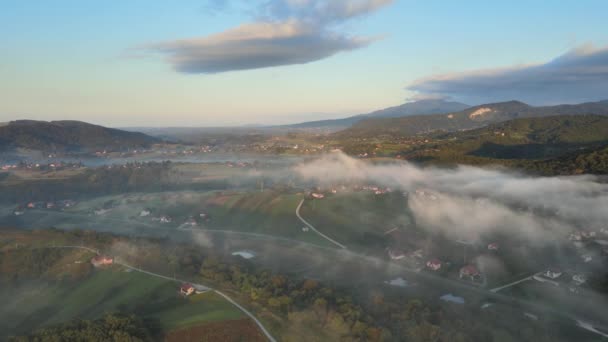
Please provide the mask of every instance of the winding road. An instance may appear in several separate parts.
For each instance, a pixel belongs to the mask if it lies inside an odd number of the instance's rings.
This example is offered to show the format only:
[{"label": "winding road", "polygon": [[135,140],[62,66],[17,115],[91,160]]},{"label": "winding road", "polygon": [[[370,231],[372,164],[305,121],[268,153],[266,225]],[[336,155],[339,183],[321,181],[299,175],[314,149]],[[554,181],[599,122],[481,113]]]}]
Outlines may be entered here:
[{"label": "winding road", "polygon": [[[114,263],[122,266],[137,272],[143,273],[152,276],[172,281],[183,283],[190,283],[197,288],[215,292],[222,297],[235,306],[250,318],[251,318],[269,341],[276,342],[276,340],[257,318],[249,311],[239,304],[229,296],[222,292],[205,285],[191,282],[173,277],[171,277],[145,270],[128,264],[115,257],[114,259]],[[69,245],[63,246],[49,246],[44,248],[66,248],[81,249],[89,251],[97,255],[101,255],[99,251],[85,246]]]},{"label": "winding road", "polygon": [[304,220],[300,214],[300,210],[305,200],[303,199],[302,199],[296,209],[296,215],[300,220],[302,222],[309,228],[316,233],[325,239],[329,241],[335,245],[343,249],[347,249],[347,247],[324,234],[319,231],[312,225],[305,220]]}]

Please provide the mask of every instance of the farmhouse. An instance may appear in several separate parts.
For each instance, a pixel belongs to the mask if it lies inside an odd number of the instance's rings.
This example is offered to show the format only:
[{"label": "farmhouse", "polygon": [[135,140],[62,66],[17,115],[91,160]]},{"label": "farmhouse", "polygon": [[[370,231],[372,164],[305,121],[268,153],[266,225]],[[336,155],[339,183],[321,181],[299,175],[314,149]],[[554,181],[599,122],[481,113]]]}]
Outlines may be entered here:
[{"label": "farmhouse", "polygon": [[194,293],[195,291],[195,289],[193,285],[189,283],[184,283],[180,288],[180,293],[185,296],[188,296]]},{"label": "farmhouse", "polygon": [[499,247],[498,243],[494,242],[492,243],[490,243],[487,247],[488,251],[489,250],[497,251],[499,248]]},{"label": "farmhouse", "polygon": [[559,278],[562,274],[561,270],[560,270],[557,268],[551,267],[553,268],[550,268],[543,273],[544,276],[550,279],[555,279]]},{"label": "farmhouse", "polygon": [[474,280],[480,276],[480,273],[478,269],[473,265],[466,265],[460,269],[460,278],[468,277],[472,280]]},{"label": "farmhouse", "polygon": [[311,196],[316,199],[322,199],[326,196],[324,194],[320,193],[313,192],[312,194],[311,192]]},{"label": "farmhouse", "polygon": [[145,209],[141,211],[139,216],[142,217],[146,217],[150,215],[152,213],[150,212],[152,211],[148,210]]},{"label": "farmhouse", "polygon": [[579,286],[583,284],[587,281],[587,277],[583,274],[576,274],[574,275],[573,275],[572,279],[575,284]]},{"label": "farmhouse", "polygon": [[97,255],[91,259],[91,264],[96,267],[100,267],[113,264],[113,258],[107,256]]},{"label": "farmhouse", "polygon": [[431,270],[435,271],[439,270],[442,266],[442,262],[439,259],[435,258],[428,261],[427,260],[426,266]]}]

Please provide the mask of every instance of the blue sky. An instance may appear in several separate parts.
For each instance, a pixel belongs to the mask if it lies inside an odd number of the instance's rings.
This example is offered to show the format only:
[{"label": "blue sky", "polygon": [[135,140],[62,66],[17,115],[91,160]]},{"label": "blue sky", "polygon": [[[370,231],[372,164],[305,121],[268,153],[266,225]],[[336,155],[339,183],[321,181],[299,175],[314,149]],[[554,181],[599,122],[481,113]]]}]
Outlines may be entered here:
[{"label": "blue sky", "polygon": [[294,122],[362,113],[398,104],[412,98],[445,97],[473,104],[513,98],[536,104],[597,100],[608,87],[608,21],[604,19],[608,9],[607,1],[512,1],[499,3],[484,1],[414,1],[366,0],[160,1],[0,0],[0,44],[0,121],[20,119],[75,119],[113,126],[204,126]]}]

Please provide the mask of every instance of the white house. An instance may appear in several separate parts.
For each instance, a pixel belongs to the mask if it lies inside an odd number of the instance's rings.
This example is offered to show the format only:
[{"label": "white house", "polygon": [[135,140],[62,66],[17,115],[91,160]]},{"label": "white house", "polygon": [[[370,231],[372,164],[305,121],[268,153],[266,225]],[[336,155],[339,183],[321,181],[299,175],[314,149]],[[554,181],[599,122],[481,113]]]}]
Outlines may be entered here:
[{"label": "white house", "polygon": [[561,270],[560,270],[556,268],[550,268],[544,272],[543,275],[546,277],[551,279],[555,279],[559,278],[562,274]]}]

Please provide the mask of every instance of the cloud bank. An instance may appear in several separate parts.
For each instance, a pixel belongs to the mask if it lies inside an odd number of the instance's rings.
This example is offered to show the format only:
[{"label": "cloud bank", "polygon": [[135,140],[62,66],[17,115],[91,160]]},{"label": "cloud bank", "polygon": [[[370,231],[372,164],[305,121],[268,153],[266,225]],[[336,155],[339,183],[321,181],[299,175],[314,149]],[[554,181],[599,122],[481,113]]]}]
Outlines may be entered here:
[{"label": "cloud bank", "polygon": [[371,13],[384,6],[390,4],[392,0],[272,0],[262,4],[257,12],[258,20],[209,36],[158,43],[147,47],[147,49],[166,55],[167,60],[177,71],[185,73],[214,73],[307,63],[323,59],[340,52],[362,48],[373,42],[375,38],[351,36],[338,29],[338,25],[350,19]]},{"label": "cloud bank", "polygon": [[515,99],[537,105],[567,103],[576,103],[606,99],[608,86],[608,47],[598,48],[589,45],[574,49],[544,64],[518,66],[487,70],[435,75],[415,81],[405,88],[421,96],[436,96],[452,98],[467,103],[475,104],[505,101]]},{"label": "cloud bank", "polygon": [[581,228],[600,230],[608,220],[608,212],[602,209],[608,207],[608,184],[599,183],[594,176],[552,177],[532,177],[503,171],[461,166],[454,169],[420,168],[408,163],[374,165],[336,152],[316,160],[298,165],[293,171],[303,179],[327,186],[349,182],[367,182],[391,187],[408,193],[408,206],[418,225],[431,230],[440,231],[455,238],[475,240],[486,234],[498,231],[521,235],[533,241],[544,243],[563,240],[570,232]]}]

